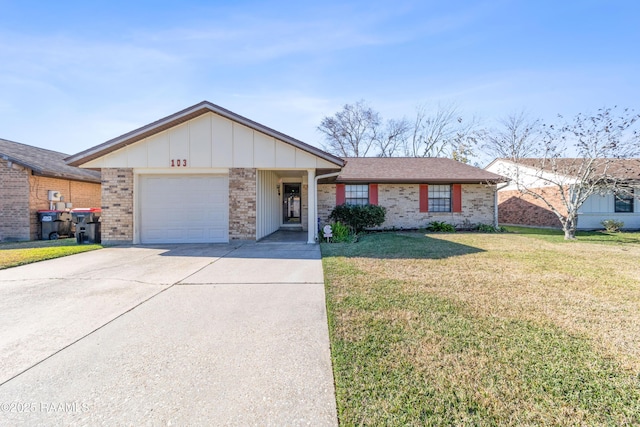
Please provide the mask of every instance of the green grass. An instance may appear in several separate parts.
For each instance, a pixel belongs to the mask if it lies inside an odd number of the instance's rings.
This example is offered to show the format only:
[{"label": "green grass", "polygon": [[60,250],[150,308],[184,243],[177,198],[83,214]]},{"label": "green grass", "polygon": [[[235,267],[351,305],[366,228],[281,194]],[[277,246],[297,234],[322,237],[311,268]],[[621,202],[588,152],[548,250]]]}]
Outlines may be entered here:
[{"label": "green grass", "polygon": [[[591,231],[576,231],[576,239],[580,241],[609,244],[633,243],[640,244],[640,232],[621,232]],[[512,226],[503,227],[510,233],[520,234],[552,242],[564,241],[564,231],[555,229],[543,229],[526,227]]]},{"label": "green grass", "polygon": [[[381,233],[363,236],[356,244],[322,244],[336,392],[340,425],[640,425],[640,294],[640,244],[602,245],[581,241],[547,240],[544,234],[472,234],[434,235]],[[597,243],[610,243],[599,237]]]},{"label": "green grass", "polygon": [[51,241],[47,240],[10,243],[4,243],[0,244],[0,269],[3,269],[50,259],[61,257],[78,253],[85,252],[102,248],[100,244],[77,244],[75,239],[71,238]]}]

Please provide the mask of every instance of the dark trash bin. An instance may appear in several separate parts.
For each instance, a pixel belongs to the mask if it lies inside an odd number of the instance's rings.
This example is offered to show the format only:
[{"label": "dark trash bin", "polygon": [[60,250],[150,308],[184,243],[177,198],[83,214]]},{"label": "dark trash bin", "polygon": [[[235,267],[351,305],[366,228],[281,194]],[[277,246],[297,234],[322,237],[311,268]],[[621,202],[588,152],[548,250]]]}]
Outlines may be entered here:
[{"label": "dark trash bin", "polygon": [[70,213],[66,211],[48,210],[42,210],[37,212],[41,231],[40,235],[42,240],[56,240],[61,237],[68,237],[72,236],[72,217]]},{"label": "dark trash bin", "polygon": [[71,211],[72,218],[75,225],[75,229],[76,240],[78,244],[89,243],[101,243],[101,224],[99,221],[101,214],[101,208],[76,208]]}]

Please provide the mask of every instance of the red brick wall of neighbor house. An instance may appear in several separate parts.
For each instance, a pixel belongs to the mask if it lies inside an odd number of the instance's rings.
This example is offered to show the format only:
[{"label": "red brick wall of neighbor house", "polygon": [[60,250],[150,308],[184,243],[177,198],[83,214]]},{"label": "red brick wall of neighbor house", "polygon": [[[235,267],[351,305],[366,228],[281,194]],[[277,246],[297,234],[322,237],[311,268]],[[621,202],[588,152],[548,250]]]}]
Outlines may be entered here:
[{"label": "red brick wall of neighbor house", "polygon": [[30,236],[32,240],[40,238],[40,226],[37,214],[37,210],[45,210],[50,208],[50,204],[48,200],[48,191],[51,190],[59,191],[64,198],[65,203],[72,203],[74,208],[87,207],[101,207],[101,187],[99,183],[94,183],[75,181],[64,179],[30,175],[29,180],[30,191],[29,195]]},{"label": "red brick wall of neighbor house", "polygon": [[[524,194],[518,190],[498,191],[498,219],[500,224],[507,224],[522,225],[538,227],[561,227],[561,223],[557,217],[544,202],[530,195]],[[551,202],[557,209],[564,213],[566,212],[561,201],[558,191],[550,187],[536,189],[540,194],[544,194],[545,198]]]},{"label": "red brick wall of neighbor house", "polygon": [[[420,184],[378,184],[378,204],[387,209],[386,220],[380,228],[385,229],[397,228],[402,229],[408,229],[425,228],[430,221],[442,221],[456,225],[461,225],[466,221],[473,223],[493,224],[494,212],[494,194],[495,186],[490,186],[479,184],[462,184],[461,201],[461,212],[420,212]],[[318,214],[322,224],[329,223],[328,216],[336,204],[336,184],[323,184],[318,186]]]},{"label": "red brick wall of neighbor house", "polygon": [[230,240],[256,240],[256,205],[257,189],[256,168],[231,168],[229,172],[229,236]]},{"label": "red brick wall of neighbor house", "polygon": [[133,243],[133,190],[134,182],[132,168],[102,168],[102,207],[101,226],[102,242],[105,244],[112,244]]},{"label": "red brick wall of neighbor house", "polygon": [[0,158],[0,241],[13,240],[28,240],[30,236],[29,205],[29,170],[14,164],[10,166],[7,161]]}]

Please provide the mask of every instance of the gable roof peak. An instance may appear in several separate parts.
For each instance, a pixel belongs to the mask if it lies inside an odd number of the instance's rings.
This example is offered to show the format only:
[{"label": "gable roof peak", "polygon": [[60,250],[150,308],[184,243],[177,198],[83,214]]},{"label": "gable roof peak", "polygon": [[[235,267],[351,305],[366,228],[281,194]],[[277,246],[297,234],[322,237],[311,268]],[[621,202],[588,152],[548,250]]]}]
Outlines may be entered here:
[{"label": "gable roof peak", "polygon": [[171,128],[207,113],[210,112],[218,115],[289,144],[300,149],[342,167],[344,161],[340,158],[266,126],[205,100],[194,105],[129,132],[64,159],[71,165],[78,166],[126,146]]}]

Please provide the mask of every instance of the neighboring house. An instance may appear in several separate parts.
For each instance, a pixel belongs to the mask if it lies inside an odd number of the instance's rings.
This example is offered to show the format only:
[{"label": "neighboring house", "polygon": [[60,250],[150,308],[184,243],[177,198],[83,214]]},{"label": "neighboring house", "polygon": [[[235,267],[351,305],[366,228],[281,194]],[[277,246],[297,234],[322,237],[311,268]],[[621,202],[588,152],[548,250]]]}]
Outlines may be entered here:
[{"label": "neighboring house", "polygon": [[307,230],[307,241],[312,244],[317,238],[317,218],[324,222],[336,202],[378,203],[388,209],[388,219],[382,227],[411,228],[424,227],[431,219],[463,224],[465,219],[474,222],[492,223],[495,209],[494,197],[495,183],[503,178],[486,171],[446,159],[342,159],[206,101],[67,158],[69,165],[102,170],[102,242],[107,243],[145,243],[227,242],[231,240],[259,240],[282,228]]},{"label": "neighboring house", "polygon": [[[561,175],[540,166],[541,159],[529,158],[521,159],[517,164],[510,160],[497,158],[484,169],[513,179],[508,185],[498,188],[498,220],[501,225],[521,225],[538,227],[561,228],[561,224],[557,217],[543,201],[520,191],[517,185],[517,178],[528,188],[541,194],[558,210],[566,213],[558,186],[550,181],[566,183],[563,188],[569,189],[578,179],[569,173]],[[578,211],[578,229],[589,230],[603,228],[601,221],[608,219],[623,221],[626,229],[640,229],[640,209],[635,199],[640,189],[640,159],[619,159],[609,161],[607,174],[617,181],[620,188],[624,187],[625,191],[618,194],[611,192],[595,193],[588,198]],[[558,171],[570,171],[581,163],[581,159],[564,158],[554,160]]]},{"label": "neighboring house", "polygon": [[101,207],[100,173],[68,165],[63,161],[68,154],[61,153],[6,140],[0,138],[0,241],[31,240],[40,238],[37,211],[50,209],[49,191],[60,192],[65,204],[70,203],[75,207]]}]

